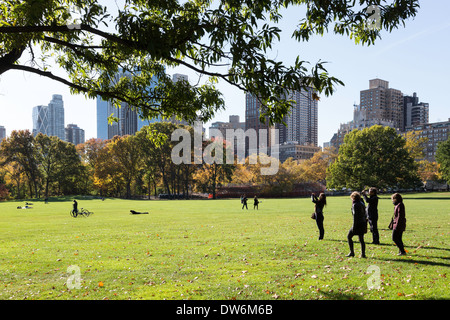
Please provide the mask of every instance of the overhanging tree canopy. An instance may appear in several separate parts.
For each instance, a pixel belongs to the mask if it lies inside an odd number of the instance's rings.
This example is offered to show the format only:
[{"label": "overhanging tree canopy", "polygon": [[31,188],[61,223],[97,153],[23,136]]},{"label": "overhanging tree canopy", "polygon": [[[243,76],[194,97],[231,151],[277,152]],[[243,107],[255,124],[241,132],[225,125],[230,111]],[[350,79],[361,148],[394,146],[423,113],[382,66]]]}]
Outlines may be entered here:
[{"label": "overhanging tree canopy", "polygon": [[[0,75],[11,70],[22,70],[50,78],[68,85],[73,93],[82,93],[92,98],[98,96],[117,105],[123,101],[137,108],[143,117],[174,116],[192,121],[198,117],[203,121],[211,119],[216,111],[224,108],[224,100],[215,85],[218,78],[260,98],[264,106],[260,120],[268,119],[271,123],[280,122],[290,109],[290,102],[284,99],[285,89],[299,90],[309,85],[328,96],[333,93],[336,85],[344,85],[341,81],[329,75],[320,61],[309,70],[299,56],[293,65],[289,66],[269,58],[267,54],[280,40],[281,31],[276,25],[282,18],[280,10],[284,8],[301,11],[298,6],[306,5],[306,15],[301,19],[293,35],[298,41],[308,41],[313,34],[322,34],[332,28],[334,33],[348,36],[358,43],[370,45],[379,37],[379,30],[367,27],[366,23],[373,13],[366,10],[369,5],[377,5],[380,13],[380,28],[389,32],[405,23],[406,19],[415,16],[419,5],[417,0],[352,0],[286,0],[282,1],[264,0],[187,0],[126,0],[112,17],[100,0],[42,0],[24,1],[10,0],[0,2]],[[182,65],[210,78],[205,84],[191,85],[185,81],[173,82],[165,73],[165,67]],[[64,71],[62,75],[48,68],[51,55]],[[117,79],[118,70],[129,71],[133,77]],[[26,52],[31,59],[23,58]]]}]

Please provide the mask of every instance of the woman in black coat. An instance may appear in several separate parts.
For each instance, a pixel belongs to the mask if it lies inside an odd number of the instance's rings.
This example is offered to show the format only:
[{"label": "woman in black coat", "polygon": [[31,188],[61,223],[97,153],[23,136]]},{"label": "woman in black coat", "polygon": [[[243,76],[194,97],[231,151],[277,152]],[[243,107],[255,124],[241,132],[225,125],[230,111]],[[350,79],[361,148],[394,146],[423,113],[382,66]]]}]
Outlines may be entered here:
[{"label": "woman in black coat", "polygon": [[365,259],[365,249],[364,234],[367,233],[367,218],[365,208],[360,195],[358,192],[353,192],[351,195],[352,203],[352,207],[353,223],[352,227],[349,231],[347,236],[350,252],[347,257],[354,257],[354,245],[352,239],[354,235],[358,235],[360,241],[361,247],[361,257]]},{"label": "woman in black coat", "polygon": [[324,218],[323,213],[323,209],[326,204],[326,196],[324,193],[320,193],[318,199],[315,194],[311,195],[312,202],[315,203],[315,212],[314,216],[319,230],[319,240],[322,240],[324,236],[324,229],[323,224]]},{"label": "woman in black coat", "polygon": [[378,201],[379,199],[377,195],[377,189],[375,188],[370,188],[369,191],[369,196],[368,198],[364,190],[362,194],[367,204],[367,214],[369,221],[370,229],[372,233],[373,239],[373,244],[380,244],[379,239],[379,234],[377,225],[378,219]]}]

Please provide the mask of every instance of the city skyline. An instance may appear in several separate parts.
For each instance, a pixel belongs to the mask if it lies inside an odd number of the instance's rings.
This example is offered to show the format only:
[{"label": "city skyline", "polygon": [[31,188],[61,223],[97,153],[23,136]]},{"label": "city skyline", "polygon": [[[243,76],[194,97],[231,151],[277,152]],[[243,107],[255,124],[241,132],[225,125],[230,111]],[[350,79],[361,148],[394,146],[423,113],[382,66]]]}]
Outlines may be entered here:
[{"label": "city skyline", "polygon": [[[423,2],[415,19],[406,21],[406,27],[388,33],[383,31],[380,38],[373,46],[365,47],[354,44],[353,40],[340,36],[329,34],[313,37],[308,43],[299,43],[289,38],[301,15],[292,10],[283,13],[284,18],[279,27],[283,30],[282,41],[269,56],[289,64],[297,55],[313,64],[320,59],[329,62],[325,65],[330,74],[340,79],[345,83],[345,87],[339,87],[331,97],[320,96],[318,112],[318,144],[322,145],[330,140],[340,125],[352,118],[353,104],[358,103],[359,93],[366,86],[367,80],[377,78],[388,80],[392,88],[399,88],[405,95],[412,96],[414,92],[418,92],[422,100],[429,103],[429,123],[443,121],[450,117],[450,104],[446,98],[446,89],[449,83],[450,65],[447,58],[450,54],[450,45],[445,39],[450,28],[446,13],[450,8],[448,1]],[[33,107],[48,100],[48,96],[57,93],[64,96],[66,117],[86,130],[86,140],[96,136],[96,101],[80,95],[72,96],[68,87],[45,78],[16,71],[10,71],[0,77],[0,126],[5,126],[8,136],[12,130],[27,129],[32,130],[31,116]],[[208,128],[212,122],[227,121],[229,115],[239,115],[241,119],[245,119],[245,92],[220,82],[217,87],[222,91],[227,108],[204,125]],[[167,68],[169,74],[179,73],[187,75],[192,83],[197,83],[198,75],[185,67]]]}]

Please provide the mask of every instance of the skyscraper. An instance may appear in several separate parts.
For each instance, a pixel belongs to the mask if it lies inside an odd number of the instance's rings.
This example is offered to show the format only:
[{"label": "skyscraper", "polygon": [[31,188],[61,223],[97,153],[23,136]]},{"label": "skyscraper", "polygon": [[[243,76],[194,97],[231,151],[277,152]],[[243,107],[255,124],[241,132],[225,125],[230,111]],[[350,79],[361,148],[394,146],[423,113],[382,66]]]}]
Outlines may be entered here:
[{"label": "skyscraper", "polygon": [[[285,93],[285,98],[294,102],[288,114],[283,118],[286,125],[278,123],[273,126],[268,125],[268,120],[263,124],[259,119],[262,106],[259,99],[249,94],[246,95],[246,109],[245,126],[246,130],[253,129],[258,133],[261,129],[267,130],[267,136],[262,137],[267,141],[268,148],[276,144],[291,143],[301,145],[318,146],[318,102],[313,97],[314,90],[310,88],[299,91],[290,90]],[[278,137],[277,141],[273,141],[273,137],[271,137],[269,129],[278,129]],[[257,133],[258,139],[258,146],[260,146],[259,141],[260,136]],[[246,155],[248,155],[248,148],[246,145]]]},{"label": "skyscraper", "polygon": [[295,101],[288,115],[283,118],[286,125],[282,124],[277,124],[276,126],[279,130],[279,142],[280,144],[288,142],[296,142],[301,145],[305,145],[318,146],[318,101],[313,98],[314,89],[310,88],[305,89],[307,90],[295,91],[290,90],[286,95],[286,99]]},{"label": "skyscraper", "polygon": [[42,105],[38,105],[40,106],[35,106],[33,109],[32,115],[33,121],[33,128],[32,132],[33,136],[35,136],[39,133],[48,134],[48,126],[47,111],[47,107]]},{"label": "skyscraper", "polygon": [[389,88],[389,82],[381,79],[375,79],[369,80],[369,89],[360,91],[360,106],[361,110],[364,114],[364,118],[369,121],[377,120],[392,121],[395,128],[402,129],[404,125],[403,98],[402,92],[400,90]]},{"label": "skyscraper", "polygon": [[[113,138],[116,135],[130,135],[134,134],[144,126],[150,123],[148,120],[142,120],[138,115],[137,111],[126,103],[122,101],[120,108],[115,107],[109,102],[103,100],[99,95],[97,98],[97,138],[105,140]],[[128,72],[120,71],[116,77],[118,81],[122,77],[129,77],[132,75]],[[118,121],[110,124],[108,122],[108,116],[117,117]]]},{"label": "skyscraper", "polygon": [[404,126],[402,129],[403,132],[406,127],[411,126],[428,123],[429,119],[429,104],[422,102],[419,103],[419,99],[414,91],[413,96],[409,96],[405,95],[404,98]]},{"label": "skyscraper", "polygon": [[66,141],[75,144],[73,145],[77,145],[85,142],[85,131],[77,126],[76,124],[68,124],[66,128],[65,129],[65,135]]},{"label": "skyscraper", "polygon": [[245,155],[246,157],[252,154],[259,154],[259,148],[270,148],[274,144],[279,142],[277,141],[271,141],[271,135],[270,133],[271,129],[275,129],[274,126],[270,126],[267,118],[264,124],[260,120],[260,115],[263,107],[259,99],[252,95],[247,93],[245,99],[246,99],[245,122],[245,128],[246,134],[253,130],[256,134],[256,146],[249,140],[253,137],[249,136],[245,136]]},{"label": "skyscraper", "polygon": [[65,139],[65,133],[64,104],[62,99],[62,95],[54,94],[48,106],[48,136],[55,136],[59,137],[63,142]]},{"label": "skyscraper", "polygon": [[49,136],[56,136],[65,141],[64,116],[64,106],[62,96],[57,94],[54,94],[48,106],[44,106],[40,105],[33,108],[33,115],[32,113],[33,121],[33,135],[35,136],[39,133],[45,134]]},{"label": "skyscraper", "polygon": [[0,144],[2,140],[6,138],[6,130],[4,126],[0,126]]}]

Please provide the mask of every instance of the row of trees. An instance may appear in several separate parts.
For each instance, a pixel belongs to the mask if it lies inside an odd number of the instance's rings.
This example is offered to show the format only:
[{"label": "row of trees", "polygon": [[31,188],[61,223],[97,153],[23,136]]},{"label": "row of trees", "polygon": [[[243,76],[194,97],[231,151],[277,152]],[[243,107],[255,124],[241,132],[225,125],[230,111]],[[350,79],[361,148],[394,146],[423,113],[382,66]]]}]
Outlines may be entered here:
[{"label": "row of trees", "polygon": [[[229,184],[238,185],[259,185],[265,193],[270,192],[279,193],[291,191],[296,184],[304,182],[319,182],[331,189],[349,188],[359,190],[367,186],[375,186],[379,188],[416,188],[422,186],[422,181],[443,179],[450,180],[450,142],[441,143],[437,155],[438,163],[421,160],[426,140],[413,133],[401,136],[392,128],[379,126],[353,131],[347,135],[338,153],[331,147],[318,152],[310,160],[294,161],[291,157],[283,163],[278,162],[277,171],[270,175],[262,174],[263,163],[270,163],[266,160],[253,155],[245,159],[245,163],[227,164],[225,160],[227,142],[220,142],[218,149],[223,148],[223,164],[194,161],[195,148],[193,127],[161,122],[148,125],[132,136],[117,136],[110,140],[91,139],[77,146],[42,134],[33,137],[29,131],[15,131],[0,144],[0,198],[47,197],[53,195],[86,194],[131,198],[135,196],[160,194],[189,196],[194,192],[212,193],[214,198],[219,187]],[[172,133],[179,128],[189,130],[192,148],[188,151],[189,164],[173,160],[173,149],[180,142],[171,140]],[[210,140],[201,143],[202,153],[215,152]]]}]

